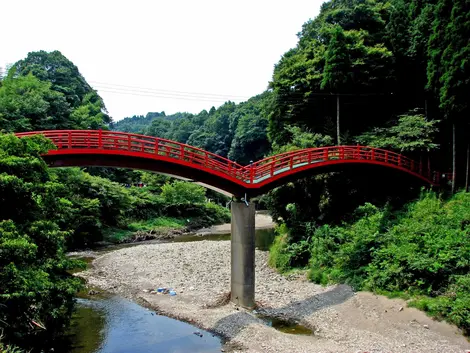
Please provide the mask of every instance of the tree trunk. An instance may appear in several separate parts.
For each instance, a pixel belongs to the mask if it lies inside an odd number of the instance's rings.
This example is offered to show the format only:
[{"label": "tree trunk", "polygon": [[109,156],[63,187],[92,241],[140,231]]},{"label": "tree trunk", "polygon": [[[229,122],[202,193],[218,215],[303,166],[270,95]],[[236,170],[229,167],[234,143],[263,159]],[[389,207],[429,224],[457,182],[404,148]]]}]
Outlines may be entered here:
[{"label": "tree trunk", "polygon": [[470,143],[468,143],[467,146],[467,158],[466,173],[465,190],[467,192],[469,192],[469,180],[470,162]]},{"label": "tree trunk", "polygon": [[341,145],[340,136],[340,99],[338,94],[336,98],[337,108],[337,142],[338,146]]},{"label": "tree trunk", "polygon": [[453,162],[452,175],[452,187],[451,191],[453,195],[455,192],[455,188],[456,168],[456,137],[455,128],[455,124],[454,122],[452,126],[453,130],[453,139],[452,144],[453,144],[452,148],[453,152],[453,159],[452,164]]}]

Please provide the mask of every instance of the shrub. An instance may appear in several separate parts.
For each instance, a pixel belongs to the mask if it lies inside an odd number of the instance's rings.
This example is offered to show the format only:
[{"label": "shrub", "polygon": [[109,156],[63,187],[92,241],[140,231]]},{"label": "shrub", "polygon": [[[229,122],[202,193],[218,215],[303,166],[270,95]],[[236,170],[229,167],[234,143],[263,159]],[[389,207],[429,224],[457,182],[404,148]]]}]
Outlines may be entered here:
[{"label": "shrub", "polygon": [[[350,284],[357,289],[367,289],[386,294],[405,295],[414,298],[411,305],[426,311],[431,315],[453,323],[470,333],[470,194],[462,192],[445,201],[439,199],[435,193],[427,192],[422,195],[420,199],[407,205],[403,209],[392,212],[388,209],[379,209],[369,203],[358,208],[351,223],[336,227],[327,226],[316,227],[312,224],[307,224],[305,237],[310,238],[310,265],[309,278],[313,281],[324,285],[330,282],[338,282]],[[279,237],[271,249],[270,263],[284,273],[294,264],[292,254],[296,249],[303,248],[303,243],[289,244],[286,237]]]},{"label": "shrub", "polygon": [[281,272],[285,272],[294,267],[302,267],[307,265],[310,252],[310,244],[308,240],[304,240],[293,244],[288,244],[287,239],[287,229],[285,226],[281,226],[275,231],[279,234],[275,238],[270,250],[269,261],[269,265],[277,269]]},{"label": "shrub", "polygon": [[193,183],[180,181],[176,180],[171,183],[167,183],[161,187],[162,190],[161,195],[165,203],[173,205],[186,204],[200,204],[205,202],[205,189],[198,185]]}]

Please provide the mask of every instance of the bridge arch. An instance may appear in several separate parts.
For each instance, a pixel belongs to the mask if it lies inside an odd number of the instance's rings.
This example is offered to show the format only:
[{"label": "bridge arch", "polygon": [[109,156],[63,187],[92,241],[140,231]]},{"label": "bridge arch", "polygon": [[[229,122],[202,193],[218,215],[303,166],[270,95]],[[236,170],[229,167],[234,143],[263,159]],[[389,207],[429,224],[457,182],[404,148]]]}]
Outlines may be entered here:
[{"label": "bridge arch", "polygon": [[98,130],[52,130],[15,134],[19,137],[41,134],[52,141],[57,148],[42,156],[51,167],[94,166],[132,168],[162,173],[180,178],[197,182],[205,186],[226,194],[239,196],[248,195],[253,197],[264,193],[287,182],[316,172],[316,174],[351,167],[370,165],[390,168],[406,173],[422,183],[436,185],[433,174],[429,168],[395,152],[364,146],[332,146],[299,150],[268,157],[250,165],[244,166],[217,155],[192,146],[161,138],[121,132]]}]

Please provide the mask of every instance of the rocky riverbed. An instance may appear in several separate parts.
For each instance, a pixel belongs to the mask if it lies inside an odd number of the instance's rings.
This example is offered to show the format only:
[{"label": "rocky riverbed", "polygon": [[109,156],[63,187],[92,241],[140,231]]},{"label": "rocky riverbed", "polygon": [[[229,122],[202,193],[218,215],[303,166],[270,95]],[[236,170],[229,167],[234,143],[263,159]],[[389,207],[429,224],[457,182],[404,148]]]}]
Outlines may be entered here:
[{"label": "rocky riverbed", "polygon": [[[354,293],[350,287],[344,285],[324,287],[308,282],[303,273],[286,276],[279,275],[267,265],[267,252],[256,250],[256,297],[260,313],[297,322],[312,329],[313,335],[291,335],[278,331],[267,325],[253,313],[242,309],[228,301],[230,286],[230,241],[201,241],[188,243],[144,244],[115,251],[101,255],[94,260],[92,269],[78,274],[87,279],[91,285],[135,299],[143,301],[163,314],[190,322],[227,338],[226,351],[255,352],[465,352],[470,349],[470,344],[454,326],[434,321],[418,310],[406,307],[404,300],[392,300],[365,292]],[[158,287],[171,287],[177,292],[176,296],[149,293]]]},{"label": "rocky riverbed", "polygon": [[[230,222],[225,224],[215,225],[210,227],[201,229],[194,233],[197,235],[216,234],[229,234],[231,231],[231,226]],[[275,223],[270,215],[268,214],[257,212],[255,218],[256,229],[270,229],[275,227]]]}]

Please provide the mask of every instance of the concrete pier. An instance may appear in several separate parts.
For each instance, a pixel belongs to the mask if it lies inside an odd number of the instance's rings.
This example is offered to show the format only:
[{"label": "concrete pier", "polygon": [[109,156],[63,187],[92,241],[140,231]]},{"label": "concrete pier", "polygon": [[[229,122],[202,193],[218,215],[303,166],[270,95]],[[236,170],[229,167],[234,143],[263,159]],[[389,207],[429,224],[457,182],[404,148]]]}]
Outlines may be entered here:
[{"label": "concrete pier", "polygon": [[255,304],[254,295],[255,297],[255,204],[250,202],[248,206],[243,202],[231,202],[231,213],[232,217],[231,224],[231,301],[245,308],[249,309],[254,308]]}]

